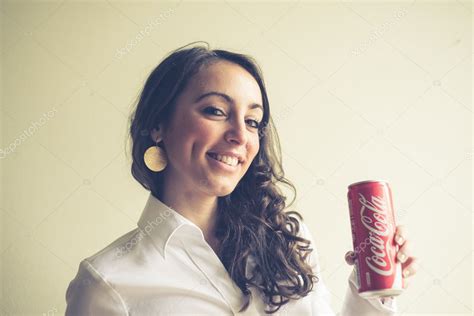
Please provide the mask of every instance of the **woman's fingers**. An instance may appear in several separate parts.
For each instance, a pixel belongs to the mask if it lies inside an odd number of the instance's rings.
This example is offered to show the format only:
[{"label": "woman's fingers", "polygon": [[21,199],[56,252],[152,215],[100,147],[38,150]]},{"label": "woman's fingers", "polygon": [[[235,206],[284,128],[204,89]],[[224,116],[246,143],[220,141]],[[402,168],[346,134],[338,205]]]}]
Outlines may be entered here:
[{"label": "woman's fingers", "polygon": [[419,262],[418,258],[414,257],[409,257],[405,263],[403,264],[402,265],[402,274],[404,279],[406,279],[416,274],[417,271],[419,266]]},{"label": "woman's fingers", "polygon": [[[406,239],[406,228],[402,225],[398,225],[396,229],[394,237],[395,241],[399,246],[396,256],[396,262],[400,262],[402,265],[403,288],[406,288],[410,282],[409,278],[414,275],[415,275],[418,269],[418,259],[412,256],[412,243]],[[356,256],[354,251],[348,251],[345,255],[345,261],[350,265],[354,265],[354,261]]]},{"label": "woman's fingers", "polygon": [[401,246],[403,245],[405,241],[406,231],[405,227],[402,225],[398,225],[396,229],[395,236],[395,240],[398,245]]},{"label": "woman's fingers", "polygon": [[412,254],[411,249],[411,244],[407,239],[403,244],[398,250],[396,258],[397,258],[397,262],[405,263],[411,255]]}]

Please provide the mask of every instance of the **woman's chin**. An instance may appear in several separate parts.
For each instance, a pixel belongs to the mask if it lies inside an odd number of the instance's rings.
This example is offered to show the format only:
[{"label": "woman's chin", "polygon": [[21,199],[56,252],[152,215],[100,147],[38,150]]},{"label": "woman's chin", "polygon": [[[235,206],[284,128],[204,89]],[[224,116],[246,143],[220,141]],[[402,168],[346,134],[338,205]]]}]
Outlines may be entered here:
[{"label": "woman's chin", "polygon": [[231,194],[235,189],[239,181],[233,177],[218,175],[212,174],[214,175],[208,175],[204,180],[198,181],[197,185],[201,188],[201,190],[206,192],[210,195],[221,197]]},{"label": "woman's chin", "polygon": [[221,197],[226,196],[230,194],[234,191],[235,187],[228,184],[224,184],[222,185],[217,185],[213,187],[209,190],[213,196]]}]

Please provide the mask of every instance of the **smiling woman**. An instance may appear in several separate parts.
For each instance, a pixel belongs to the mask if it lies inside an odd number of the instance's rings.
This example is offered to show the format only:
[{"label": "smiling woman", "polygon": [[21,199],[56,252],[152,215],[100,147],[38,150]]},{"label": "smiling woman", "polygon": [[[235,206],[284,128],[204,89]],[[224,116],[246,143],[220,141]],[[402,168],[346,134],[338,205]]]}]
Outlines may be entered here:
[{"label": "smiling woman", "polygon": [[[172,89],[176,91],[173,97],[164,93],[160,101],[159,85],[167,86],[169,78],[147,82],[156,89],[154,101],[140,102],[132,122],[132,130],[134,162],[132,169],[137,180],[150,189],[154,196],[192,221],[201,229],[206,240],[215,246],[218,257],[244,294],[248,294],[249,279],[243,274],[250,254],[256,255],[256,263],[263,280],[257,285],[269,294],[285,296],[307,294],[311,284],[310,267],[301,260],[306,251],[305,247],[297,245],[296,226],[284,211],[284,198],[277,189],[276,182],[284,180],[278,153],[274,152],[273,141],[268,133],[259,133],[259,126],[268,126],[270,119],[270,111],[265,87],[260,72],[251,59],[245,56],[224,51],[209,51],[201,46],[176,52],[167,59],[155,70],[156,74],[163,72],[181,79],[174,82]],[[152,174],[143,166],[141,150],[161,141],[169,165],[160,173]],[[289,281],[290,286],[277,288],[278,274],[283,281]],[[138,131],[151,130],[151,138],[143,137]],[[301,285],[292,270],[298,271],[303,277]],[[145,86],[142,100],[151,100]],[[275,238],[277,231],[285,238]],[[294,257],[289,260],[284,256],[289,253]],[[167,64],[174,68],[166,71]],[[141,111],[140,106],[150,109]],[[273,265],[264,265],[267,261]],[[237,165],[232,158],[237,158]]]},{"label": "smiling woman", "polygon": [[[132,142],[132,175],[150,194],[137,227],[115,241],[104,249],[81,262],[77,276],[70,284],[67,293],[67,315],[97,314],[104,315],[144,315],[167,314],[231,315],[239,312],[250,315],[273,313],[286,308],[286,313],[302,315],[317,314],[333,314],[329,299],[330,295],[323,282],[312,236],[299,213],[288,209],[295,199],[288,206],[278,184],[286,185],[296,193],[294,185],[284,176],[279,141],[270,113],[269,101],[261,72],[255,61],[249,56],[224,50],[212,50],[203,46],[180,48],[168,55],[149,75],[131,119],[130,134]],[[346,301],[345,314],[373,313],[378,315],[392,313],[391,300],[364,300],[350,287]]]}]

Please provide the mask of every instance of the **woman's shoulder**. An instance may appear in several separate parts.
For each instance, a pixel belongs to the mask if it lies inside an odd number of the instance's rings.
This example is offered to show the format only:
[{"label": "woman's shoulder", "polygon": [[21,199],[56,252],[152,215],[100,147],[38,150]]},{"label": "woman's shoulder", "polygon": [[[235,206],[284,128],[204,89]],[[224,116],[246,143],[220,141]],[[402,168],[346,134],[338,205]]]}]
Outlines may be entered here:
[{"label": "woman's shoulder", "polygon": [[79,265],[79,272],[80,274],[82,269],[84,273],[88,273],[93,270],[99,275],[109,277],[115,273],[121,273],[120,270],[130,269],[134,265],[140,264],[140,257],[144,256],[146,245],[146,238],[144,238],[143,233],[139,228],[135,228],[114,240],[102,249],[82,260]]},{"label": "woman's shoulder", "polygon": [[67,306],[65,316],[74,315],[82,315],[90,313],[92,310],[99,311],[104,314],[113,315],[127,315],[125,304],[120,294],[115,290],[113,285],[85,259],[80,264],[78,273],[74,279],[70,282],[65,295]]},{"label": "woman's shoulder", "polygon": [[99,263],[100,261],[109,260],[115,261],[121,257],[119,251],[121,247],[128,243],[131,240],[133,240],[139,231],[137,227],[112,241],[108,245],[86,258],[85,259],[92,263]]}]

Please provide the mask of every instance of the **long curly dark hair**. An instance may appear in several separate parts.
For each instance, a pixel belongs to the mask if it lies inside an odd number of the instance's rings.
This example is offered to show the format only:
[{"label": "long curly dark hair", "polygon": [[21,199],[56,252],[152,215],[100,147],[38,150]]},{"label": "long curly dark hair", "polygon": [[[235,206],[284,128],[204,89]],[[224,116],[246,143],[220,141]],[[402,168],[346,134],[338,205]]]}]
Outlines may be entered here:
[{"label": "long curly dark hair", "polygon": [[[309,294],[318,278],[313,272],[307,259],[312,250],[310,241],[300,236],[300,220],[304,218],[296,211],[286,211],[286,198],[277,184],[287,185],[294,192],[294,197],[288,207],[292,205],[296,198],[296,189],[292,183],[285,178],[281,160],[281,150],[278,136],[271,118],[268,98],[261,71],[255,60],[249,56],[224,50],[211,50],[206,42],[207,47],[200,45],[187,47],[195,42],[177,49],[164,58],[148,77],[139,98],[138,103],[130,117],[130,129],[132,162],[131,171],[134,178],[157,198],[161,197],[163,182],[161,172],[151,172],[145,165],[143,159],[145,150],[154,144],[149,135],[152,129],[157,127],[159,122],[168,122],[172,116],[176,100],[187,84],[202,68],[220,60],[230,61],[243,67],[254,77],[260,88],[263,101],[264,115],[259,130],[260,148],[249,168],[232,193],[223,197],[218,197],[218,214],[216,236],[221,242],[221,250],[218,254],[229,274],[242,291],[247,299],[240,311],[245,311],[251,303],[252,295],[248,286],[254,286],[260,290],[269,309],[264,311],[269,314],[276,312],[291,300],[296,300]],[[246,268],[249,258],[253,258],[253,269],[249,278],[246,274]]]}]

